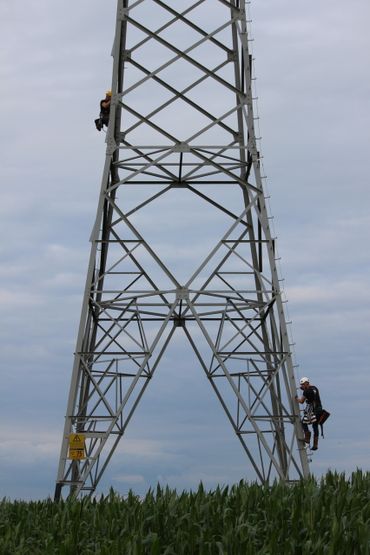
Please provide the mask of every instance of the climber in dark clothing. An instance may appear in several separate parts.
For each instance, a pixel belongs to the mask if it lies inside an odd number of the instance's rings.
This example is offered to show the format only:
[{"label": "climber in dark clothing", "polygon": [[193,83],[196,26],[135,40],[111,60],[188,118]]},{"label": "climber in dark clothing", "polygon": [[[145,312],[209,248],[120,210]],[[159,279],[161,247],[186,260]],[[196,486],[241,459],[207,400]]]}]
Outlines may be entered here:
[{"label": "climber in dark clothing", "polygon": [[106,93],[106,95],[105,99],[101,100],[100,103],[100,114],[99,118],[95,120],[95,125],[98,131],[100,132],[104,125],[108,126],[109,120],[110,108],[112,93],[109,89]]},{"label": "climber in dark clothing", "polygon": [[314,435],[313,440],[312,450],[318,450],[318,442],[319,434],[318,421],[322,408],[320,396],[318,388],[310,384],[308,377],[303,377],[300,381],[300,388],[302,391],[302,397],[295,397],[300,404],[306,402],[302,423],[305,437],[305,443],[310,444],[311,432],[309,431],[308,424],[312,425]]}]

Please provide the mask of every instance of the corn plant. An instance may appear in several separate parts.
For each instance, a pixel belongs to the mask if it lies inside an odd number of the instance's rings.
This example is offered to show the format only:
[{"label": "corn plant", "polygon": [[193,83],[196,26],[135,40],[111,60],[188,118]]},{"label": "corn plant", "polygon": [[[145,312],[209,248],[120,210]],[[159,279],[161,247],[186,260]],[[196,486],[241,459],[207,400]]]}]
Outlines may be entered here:
[{"label": "corn plant", "polygon": [[124,498],[111,491],[108,496],[100,499],[89,499],[54,502],[50,500],[36,502],[10,501],[3,499],[0,503],[0,555],[52,554],[65,555],[87,554],[116,555],[270,555],[285,554],[370,555],[370,474],[357,470],[348,480],[343,473],[330,472],[319,481],[312,478],[290,486],[276,482],[272,486],[242,483],[230,487],[220,487],[208,492],[200,483],[199,490],[179,493],[167,487],[149,491],[144,498],[140,498],[131,491]]}]

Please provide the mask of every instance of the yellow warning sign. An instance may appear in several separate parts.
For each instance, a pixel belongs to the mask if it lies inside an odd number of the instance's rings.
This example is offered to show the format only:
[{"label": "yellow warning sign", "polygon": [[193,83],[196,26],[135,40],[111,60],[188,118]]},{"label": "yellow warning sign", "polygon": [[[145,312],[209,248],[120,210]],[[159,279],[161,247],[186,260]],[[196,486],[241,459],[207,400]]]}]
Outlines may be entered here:
[{"label": "yellow warning sign", "polygon": [[70,433],[69,436],[69,453],[68,458],[74,460],[80,460],[85,459],[85,435],[81,433]]},{"label": "yellow warning sign", "polygon": [[71,433],[70,435],[69,433],[69,445],[70,449],[80,449],[84,450],[85,446],[85,435],[80,433],[79,434],[75,433]]},{"label": "yellow warning sign", "polygon": [[85,450],[83,449],[79,449],[71,448],[70,446],[69,453],[69,459],[76,460],[81,460],[86,458],[85,455]]}]

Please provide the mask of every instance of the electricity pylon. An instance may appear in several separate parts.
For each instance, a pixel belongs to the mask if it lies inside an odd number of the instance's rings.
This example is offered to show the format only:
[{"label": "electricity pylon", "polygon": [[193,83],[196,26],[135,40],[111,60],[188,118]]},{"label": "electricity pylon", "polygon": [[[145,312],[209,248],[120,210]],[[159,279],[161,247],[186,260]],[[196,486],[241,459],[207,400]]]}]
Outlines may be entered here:
[{"label": "electricity pylon", "polygon": [[[299,417],[293,365],[276,264],[275,242],[270,229],[256,139],[252,92],[252,65],[244,0],[118,0],[113,51],[112,97],[105,163],[96,218],[91,237],[91,250],[59,464],[55,497],[59,499],[64,485],[75,495],[94,491],[128,425],[176,330],[187,337],[245,452],[254,477],[265,484],[275,477],[289,482],[308,475],[309,469]],[[157,244],[151,244],[152,231],[160,229],[162,243],[176,240],[176,233],[167,228],[167,217],[177,208],[177,219],[185,215],[190,197],[203,207],[191,217],[191,224],[181,238],[191,250],[206,207],[213,245],[195,267],[170,266]],[[70,459],[67,447],[71,433],[85,440],[80,460]],[[199,234],[195,246],[201,245],[204,237]]]}]

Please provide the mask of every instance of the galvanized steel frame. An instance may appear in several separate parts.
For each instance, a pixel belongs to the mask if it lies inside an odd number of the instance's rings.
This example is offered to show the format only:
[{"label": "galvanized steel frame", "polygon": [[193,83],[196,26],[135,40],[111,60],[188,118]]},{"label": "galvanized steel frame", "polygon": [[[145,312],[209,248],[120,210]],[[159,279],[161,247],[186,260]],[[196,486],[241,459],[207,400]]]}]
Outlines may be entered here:
[{"label": "galvanized steel frame", "polygon": [[[94,491],[112,456],[176,329],[184,331],[247,456],[255,477],[265,483],[276,477],[288,481],[308,476],[309,470],[295,394],[294,371],[275,258],[275,241],[271,234],[262,179],[254,122],[251,66],[245,0],[202,0],[181,2],[168,0],[118,0],[113,56],[112,101],[105,162],[95,223],[91,236],[91,250],[58,470],[55,498],[59,500],[64,486],[68,486],[73,495]],[[177,188],[185,189],[230,220],[228,229],[188,279],[178,280],[133,222],[133,216]],[[187,105],[195,116],[200,114],[208,121],[187,137],[169,130],[163,112],[179,100]],[[206,80],[223,92],[220,97],[227,99],[218,113],[191,97]],[[158,98],[158,106],[145,115],[145,102],[136,106],[129,93],[143,90],[151,82],[167,93]],[[162,73],[180,61],[194,68],[194,77],[183,90]],[[86,434],[86,460],[68,460],[68,435],[74,432]],[[116,192],[143,185],[154,190],[129,211]],[[157,45],[171,57],[153,69],[140,58],[140,49],[149,43]],[[239,214],[212,196],[212,189],[239,190],[242,208]],[[166,31],[179,24],[197,37],[187,48],[165,38]],[[209,31],[212,18],[203,21],[197,10],[209,7],[224,7],[221,20]],[[169,18],[157,28],[151,28],[151,20],[141,16],[143,7],[163,12]],[[130,141],[130,135],[143,128],[157,135],[157,139],[146,145]],[[211,69],[198,54],[210,44],[220,59]],[[126,84],[126,67],[133,68],[141,76]],[[138,34],[129,46],[126,39],[135,29]],[[210,132],[215,134],[204,145],[200,140]],[[157,283],[153,268],[164,277]]]}]

